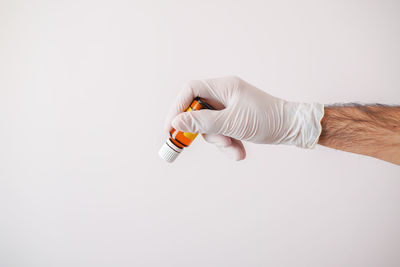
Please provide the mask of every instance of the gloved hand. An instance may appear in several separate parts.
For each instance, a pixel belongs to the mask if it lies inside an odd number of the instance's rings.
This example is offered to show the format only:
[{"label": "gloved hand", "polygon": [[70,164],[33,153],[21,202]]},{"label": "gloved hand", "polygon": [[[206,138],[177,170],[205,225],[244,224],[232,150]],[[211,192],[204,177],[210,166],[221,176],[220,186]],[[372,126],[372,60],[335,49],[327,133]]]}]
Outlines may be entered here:
[{"label": "gloved hand", "polygon": [[[321,130],[320,122],[323,116],[324,108],[322,104],[314,103],[313,104],[290,102],[272,96],[237,77],[224,77],[222,78],[190,81],[179,95],[166,120],[165,127],[168,132],[172,127],[180,131],[196,133],[202,133],[205,140],[216,145],[221,150],[236,160],[244,159],[246,155],[244,146],[240,140],[263,144],[283,144],[294,145],[304,148],[313,148],[318,141]],[[183,112],[197,95],[218,110],[203,110],[188,112]]]}]

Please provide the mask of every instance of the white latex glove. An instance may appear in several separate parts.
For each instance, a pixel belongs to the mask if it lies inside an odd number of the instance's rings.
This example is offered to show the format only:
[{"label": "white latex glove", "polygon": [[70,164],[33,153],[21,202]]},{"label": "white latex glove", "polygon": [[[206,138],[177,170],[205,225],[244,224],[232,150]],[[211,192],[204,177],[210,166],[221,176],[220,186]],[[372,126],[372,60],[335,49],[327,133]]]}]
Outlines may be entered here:
[{"label": "white latex glove", "polygon": [[[166,120],[165,127],[168,132],[172,127],[180,131],[196,133],[202,133],[205,140],[216,145],[221,150],[236,160],[244,159],[246,155],[245,148],[240,140],[263,144],[283,144],[294,145],[304,148],[313,148],[318,141],[321,130],[320,122],[323,116],[324,108],[322,104],[312,103],[314,104],[290,102],[272,96],[237,77],[225,77],[221,78],[190,81],[179,95]],[[202,110],[182,113],[197,95],[218,110]]]}]

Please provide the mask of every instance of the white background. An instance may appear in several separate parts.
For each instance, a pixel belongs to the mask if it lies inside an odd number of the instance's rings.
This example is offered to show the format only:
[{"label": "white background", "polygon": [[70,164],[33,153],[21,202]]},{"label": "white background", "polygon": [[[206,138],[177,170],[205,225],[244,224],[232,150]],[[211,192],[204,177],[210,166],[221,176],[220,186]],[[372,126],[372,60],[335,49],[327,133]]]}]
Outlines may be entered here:
[{"label": "white background", "polygon": [[8,1],[0,0],[0,267],[133,266],[137,267],[224,266],[342,266],[400,266],[400,168],[392,164],[362,156],[319,147],[313,150],[302,150],[294,147],[245,144],[249,155],[245,161],[234,163],[200,138],[171,165],[158,158],[157,152],[167,136],[163,129],[164,116],[186,80],[227,75],[237,75],[273,95],[290,100],[327,103],[358,101],[395,104],[400,102],[400,1],[232,1]]}]

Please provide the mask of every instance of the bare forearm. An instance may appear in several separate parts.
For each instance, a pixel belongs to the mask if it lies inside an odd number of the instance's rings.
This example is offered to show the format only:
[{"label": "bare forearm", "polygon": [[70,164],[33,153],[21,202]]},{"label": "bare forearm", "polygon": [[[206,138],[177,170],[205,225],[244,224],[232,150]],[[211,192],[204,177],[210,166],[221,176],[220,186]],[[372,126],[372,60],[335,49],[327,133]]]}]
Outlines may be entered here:
[{"label": "bare forearm", "polygon": [[321,145],[341,150],[365,155],[377,158],[400,165],[400,106],[370,105],[349,104],[338,106],[326,106],[324,116],[321,122],[322,126],[322,132],[318,143]]}]

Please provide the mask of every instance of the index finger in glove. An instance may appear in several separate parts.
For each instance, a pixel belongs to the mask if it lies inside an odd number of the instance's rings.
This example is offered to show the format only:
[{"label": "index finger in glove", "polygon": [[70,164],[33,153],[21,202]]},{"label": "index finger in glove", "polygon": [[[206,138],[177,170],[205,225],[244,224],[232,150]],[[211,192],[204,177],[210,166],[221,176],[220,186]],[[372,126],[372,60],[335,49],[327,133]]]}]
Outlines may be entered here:
[{"label": "index finger in glove", "polygon": [[170,131],[172,127],[171,124],[172,120],[179,114],[185,111],[187,107],[189,107],[191,103],[195,97],[199,97],[203,99],[215,109],[223,109],[225,106],[225,102],[222,94],[224,93],[219,90],[216,90],[214,84],[217,79],[212,79],[208,80],[195,80],[191,81],[184,85],[175,102],[171,108],[166,118],[164,127],[166,131]]}]

